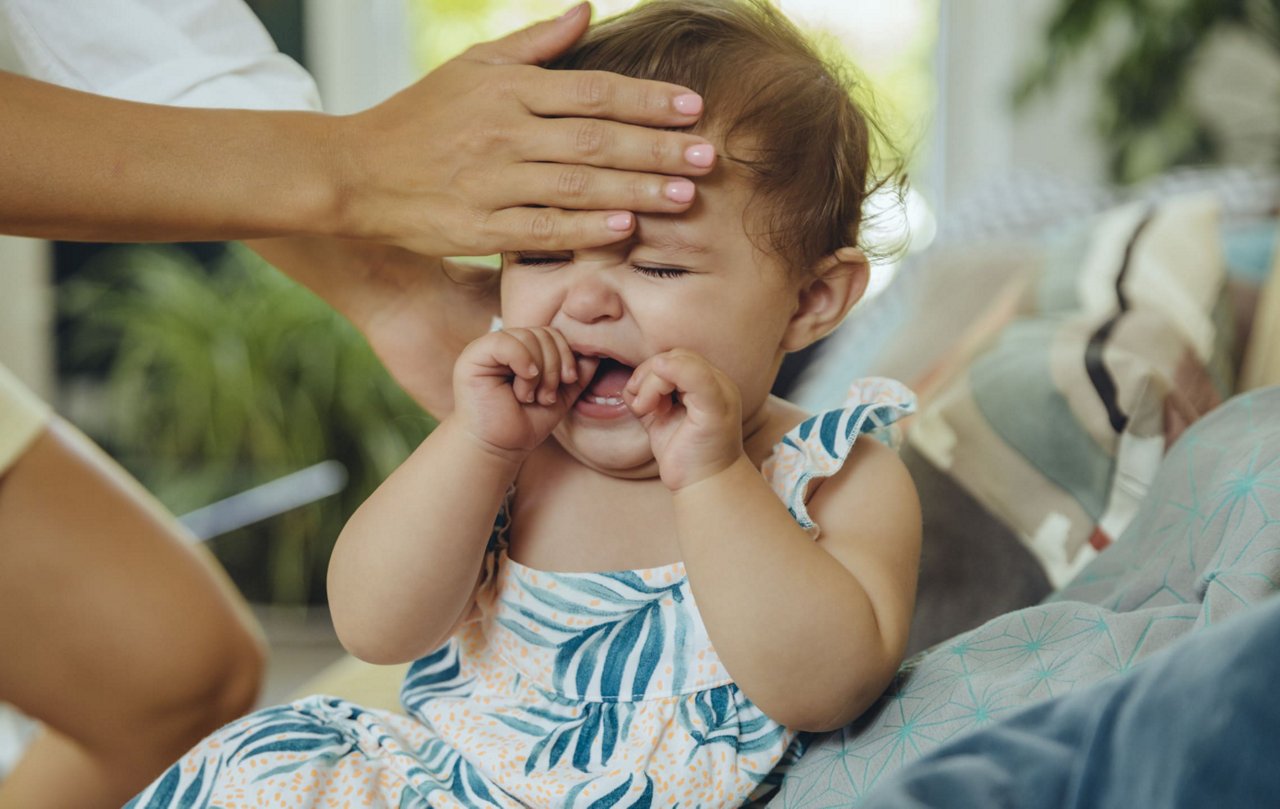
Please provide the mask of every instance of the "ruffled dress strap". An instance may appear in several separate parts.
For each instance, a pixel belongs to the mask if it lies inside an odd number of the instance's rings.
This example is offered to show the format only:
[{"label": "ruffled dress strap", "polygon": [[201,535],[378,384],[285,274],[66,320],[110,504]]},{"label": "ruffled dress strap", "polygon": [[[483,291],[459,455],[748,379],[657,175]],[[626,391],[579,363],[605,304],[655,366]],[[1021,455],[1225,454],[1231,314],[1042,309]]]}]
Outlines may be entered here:
[{"label": "ruffled dress strap", "polygon": [[478,584],[478,596],[492,597],[497,581],[499,564],[509,545],[509,534],[511,519],[511,507],[515,489],[513,484],[508,490],[501,504],[487,543]]},{"label": "ruffled dress strap", "polygon": [[894,424],[916,410],[916,395],[900,382],[885,378],[869,377],[854,381],[842,406],[810,417],[787,433],[762,466],[762,473],[802,528],[816,538],[819,530],[808,514],[806,501],[813,481],[834,475],[843,466],[859,436],[865,434],[896,448],[901,437]]}]

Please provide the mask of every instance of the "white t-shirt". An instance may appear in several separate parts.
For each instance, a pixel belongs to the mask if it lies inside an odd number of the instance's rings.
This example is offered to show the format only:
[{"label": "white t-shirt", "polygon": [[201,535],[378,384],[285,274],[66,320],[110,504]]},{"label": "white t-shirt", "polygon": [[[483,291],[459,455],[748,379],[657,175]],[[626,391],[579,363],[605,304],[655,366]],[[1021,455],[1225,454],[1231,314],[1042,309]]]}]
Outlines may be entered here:
[{"label": "white t-shirt", "polygon": [[242,0],[0,0],[0,35],[7,36],[27,76],[76,89],[137,101],[188,106],[264,109],[320,110],[320,99],[313,79],[300,65],[278,51],[269,34]]}]

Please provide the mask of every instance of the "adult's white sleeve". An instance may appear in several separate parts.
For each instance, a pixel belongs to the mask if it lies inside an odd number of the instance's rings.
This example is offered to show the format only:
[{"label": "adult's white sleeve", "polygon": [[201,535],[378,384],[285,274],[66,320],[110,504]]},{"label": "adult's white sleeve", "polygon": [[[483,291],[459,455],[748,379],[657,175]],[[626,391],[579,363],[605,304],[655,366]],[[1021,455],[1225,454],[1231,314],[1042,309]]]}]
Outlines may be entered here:
[{"label": "adult's white sleeve", "polygon": [[266,30],[242,0],[0,0],[0,25],[5,26],[24,71],[34,78],[89,92],[137,101],[188,106],[264,109],[320,110],[320,99],[313,79],[301,66],[278,50]]}]

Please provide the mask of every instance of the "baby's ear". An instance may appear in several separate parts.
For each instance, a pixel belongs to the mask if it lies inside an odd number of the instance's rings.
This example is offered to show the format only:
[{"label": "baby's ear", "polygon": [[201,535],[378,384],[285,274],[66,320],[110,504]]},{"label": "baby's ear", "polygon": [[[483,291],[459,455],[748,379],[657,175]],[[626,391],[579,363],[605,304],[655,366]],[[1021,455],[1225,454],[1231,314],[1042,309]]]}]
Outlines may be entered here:
[{"label": "baby's ear", "polygon": [[799,286],[797,307],[783,339],[782,348],[786,351],[797,351],[826,336],[838,326],[852,307],[860,300],[866,290],[869,278],[869,265],[864,253],[856,247],[843,247],[819,260],[806,281]]}]

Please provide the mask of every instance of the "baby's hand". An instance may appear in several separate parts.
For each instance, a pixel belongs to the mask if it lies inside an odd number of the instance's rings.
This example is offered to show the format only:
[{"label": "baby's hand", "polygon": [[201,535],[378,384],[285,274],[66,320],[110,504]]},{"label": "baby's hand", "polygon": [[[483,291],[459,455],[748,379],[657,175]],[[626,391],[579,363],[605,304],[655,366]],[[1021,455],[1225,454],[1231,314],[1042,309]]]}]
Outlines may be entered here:
[{"label": "baby's hand", "polygon": [[717,474],[732,465],[743,453],[740,393],[735,383],[700,355],[684,349],[675,349],[651,357],[636,368],[623,393],[627,405],[647,430],[662,481],[673,492]]},{"label": "baby's hand", "polygon": [[487,334],[475,340],[462,351],[455,365],[453,379],[455,410],[453,417],[486,448],[499,454],[520,460],[545,440],[564,417],[591,378],[599,359],[575,357],[560,331],[548,327],[507,329]]}]

